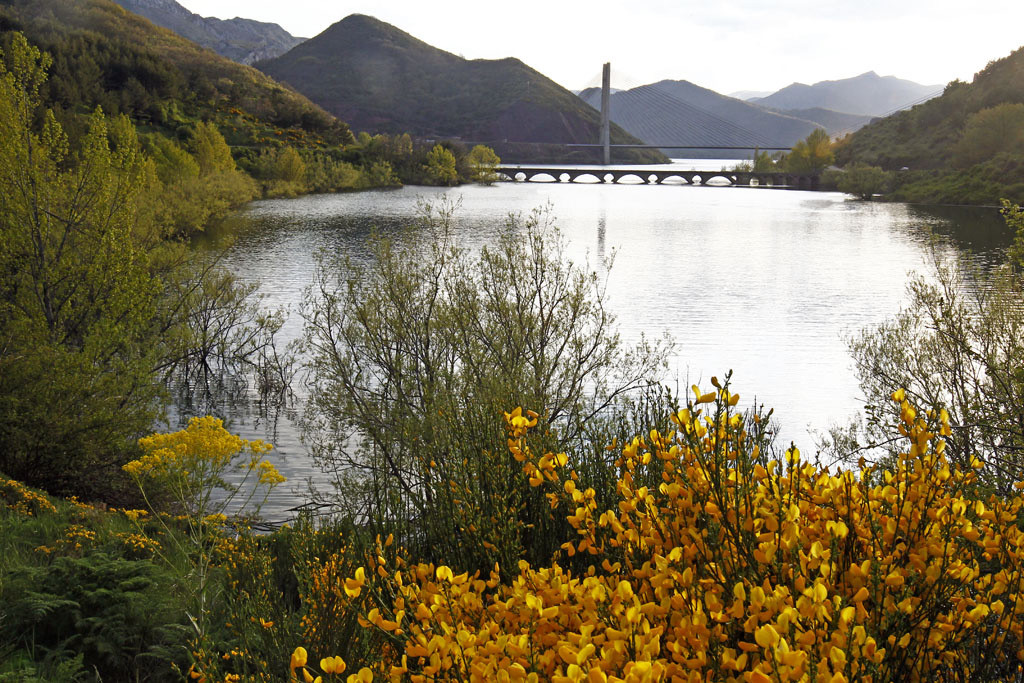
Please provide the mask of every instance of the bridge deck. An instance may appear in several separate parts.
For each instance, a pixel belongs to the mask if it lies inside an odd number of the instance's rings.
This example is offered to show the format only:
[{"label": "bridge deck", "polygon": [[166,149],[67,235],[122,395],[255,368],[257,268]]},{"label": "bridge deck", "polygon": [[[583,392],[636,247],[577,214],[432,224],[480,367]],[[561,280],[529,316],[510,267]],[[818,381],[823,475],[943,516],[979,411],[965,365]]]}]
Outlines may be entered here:
[{"label": "bridge deck", "polygon": [[710,180],[721,179],[734,186],[752,186],[794,189],[818,189],[819,177],[779,172],[766,173],[720,170],[680,170],[660,168],[587,168],[564,166],[523,166],[501,165],[496,169],[500,179],[513,182],[592,182],[617,184],[628,179],[634,184],[638,180],[644,184],[661,184],[674,179],[684,184],[695,185],[706,185]]}]

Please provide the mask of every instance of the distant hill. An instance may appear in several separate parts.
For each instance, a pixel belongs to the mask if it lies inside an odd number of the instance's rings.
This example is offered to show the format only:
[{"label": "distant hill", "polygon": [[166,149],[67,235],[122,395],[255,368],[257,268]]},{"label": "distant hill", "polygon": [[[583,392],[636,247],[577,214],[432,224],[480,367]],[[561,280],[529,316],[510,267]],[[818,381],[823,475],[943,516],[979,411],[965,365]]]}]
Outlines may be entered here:
[{"label": "distant hill", "polygon": [[746,101],[755,98],[761,98],[772,94],[772,91],[742,90],[726,94],[728,95],[726,96]]},{"label": "distant hill", "polygon": [[306,39],[294,37],[277,24],[239,18],[224,20],[212,17],[205,18],[190,11],[174,0],[114,0],[119,4],[130,11],[145,17],[157,25],[167,28],[188,39],[237,62],[248,64],[275,57],[287,51]]},{"label": "distant hill", "polygon": [[1024,203],[1024,47],[1004,58],[991,62],[968,83],[954,81],[947,86],[941,96],[874,122],[853,134],[836,152],[837,162],[843,165],[862,163],[896,171],[908,169],[900,173],[896,197],[914,201],[950,203],[975,203],[996,204],[1001,197]]},{"label": "distant hill", "polygon": [[[599,138],[600,114],[571,93],[517,59],[467,60],[432,46],[387,23],[365,15],[351,15],[281,56],[257,65],[263,72],[295,88],[360,131],[394,133],[408,132],[419,137],[454,138],[465,140],[554,143],[596,143]],[[616,127],[612,132],[612,143],[638,143],[637,139]],[[633,154],[653,160],[652,154]]]},{"label": "distant hill", "polygon": [[328,144],[350,142],[353,136],[346,125],[297,92],[286,88],[258,70],[227,59],[145,19],[108,0],[3,0],[0,4],[0,29],[23,31],[30,40],[52,55],[54,60],[44,97],[59,112],[87,112],[100,105],[107,114],[126,113],[141,126],[165,131],[173,136],[200,120],[214,120],[232,145],[254,145],[275,137],[298,143],[308,139]]},{"label": "distant hill", "polygon": [[[851,121],[830,111],[822,122],[769,110],[764,107],[726,96],[683,80],[666,80],[611,95],[611,118],[629,132],[653,144],[680,145],[790,147],[820,126],[831,131],[833,124],[845,128]],[[580,97],[593,106],[600,107],[600,88],[591,88],[581,92]]]},{"label": "distant hill", "polygon": [[794,83],[766,97],[750,99],[751,102],[779,110],[795,110],[821,108],[839,112],[872,116],[881,116],[920,102],[924,98],[938,94],[942,89],[942,85],[924,85],[890,76],[882,77],[871,71],[852,78],[830,81],[823,81],[810,85]]}]

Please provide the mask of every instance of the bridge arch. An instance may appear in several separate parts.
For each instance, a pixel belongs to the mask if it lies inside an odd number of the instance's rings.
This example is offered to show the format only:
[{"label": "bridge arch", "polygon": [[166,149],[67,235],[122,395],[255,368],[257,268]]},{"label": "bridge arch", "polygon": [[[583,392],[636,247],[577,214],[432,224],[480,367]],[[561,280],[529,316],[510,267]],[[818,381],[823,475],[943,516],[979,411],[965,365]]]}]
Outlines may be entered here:
[{"label": "bridge arch", "polygon": [[[707,173],[702,179],[702,184],[705,185],[712,186],[716,185],[720,186],[724,184],[732,185],[736,184],[736,179],[732,174],[725,172],[721,172],[717,173]],[[723,182],[713,182],[717,180],[725,181]]]},{"label": "bridge arch", "polygon": [[625,181],[628,181],[623,184],[643,184],[647,182],[639,173],[632,172],[618,173],[615,179],[616,184]]}]

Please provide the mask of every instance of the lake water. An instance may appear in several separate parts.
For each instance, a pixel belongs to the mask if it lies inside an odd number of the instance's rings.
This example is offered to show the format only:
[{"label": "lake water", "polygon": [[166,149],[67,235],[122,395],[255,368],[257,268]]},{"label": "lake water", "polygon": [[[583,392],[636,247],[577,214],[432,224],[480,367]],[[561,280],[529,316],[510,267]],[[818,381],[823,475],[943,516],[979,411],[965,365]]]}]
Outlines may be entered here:
[{"label": "lake water", "polygon": [[[841,194],[751,188],[537,183],[501,183],[490,187],[470,186],[449,189],[413,188],[254,202],[219,228],[237,238],[226,257],[226,265],[245,281],[258,281],[269,305],[291,310],[283,335],[290,339],[302,334],[298,308],[304,288],[311,282],[319,250],[365,258],[372,233],[393,234],[412,221],[423,201],[457,200],[456,235],[461,244],[474,249],[493,240],[508,214],[548,206],[568,241],[574,262],[615,255],[607,297],[626,341],[669,332],[677,341],[666,382],[683,390],[693,382],[707,388],[711,376],[733,370],[733,387],[747,405],[755,400],[775,409],[782,445],[794,440],[804,451],[813,452],[813,432],[848,422],[863,405],[843,337],[884,320],[901,308],[909,274],[927,271],[934,234],[941,254],[964,253],[982,265],[998,261],[1010,238],[995,210],[922,207],[854,201]],[[264,438],[277,445],[273,458],[289,481],[263,511],[271,519],[302,500],[303,481],[319,478],[292,419],[301,406],[274,421],[242,416],[228,417],[232,429],[250,438]],[[698,161],[715,170],[718,162]]]}]

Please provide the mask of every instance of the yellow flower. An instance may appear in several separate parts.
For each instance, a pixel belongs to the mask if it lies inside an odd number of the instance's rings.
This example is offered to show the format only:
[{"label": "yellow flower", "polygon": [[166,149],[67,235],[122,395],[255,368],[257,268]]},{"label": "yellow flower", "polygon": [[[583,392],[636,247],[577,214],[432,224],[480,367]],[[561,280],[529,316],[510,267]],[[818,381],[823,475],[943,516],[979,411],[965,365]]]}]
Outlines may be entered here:
[{"label": "yellow flower", "polygon": [[331,674],[340,674],[344,672],[346,668],[346,664],[340,656],[321,658],[320,666],[324,673]]},{"label": "yellow flower", "polygon": [[304,647],[298,646],[292,653],[290,661],[290,669],[294,672],[295,669],[301,667],[305,667],[307,662],[307,652]]},{"label": "yellow flower", "polygon": [[358,673],[350,675],[347,679],[347,683],[371,683],[373,680],[373,672],[368,668],[363,666]]}]

